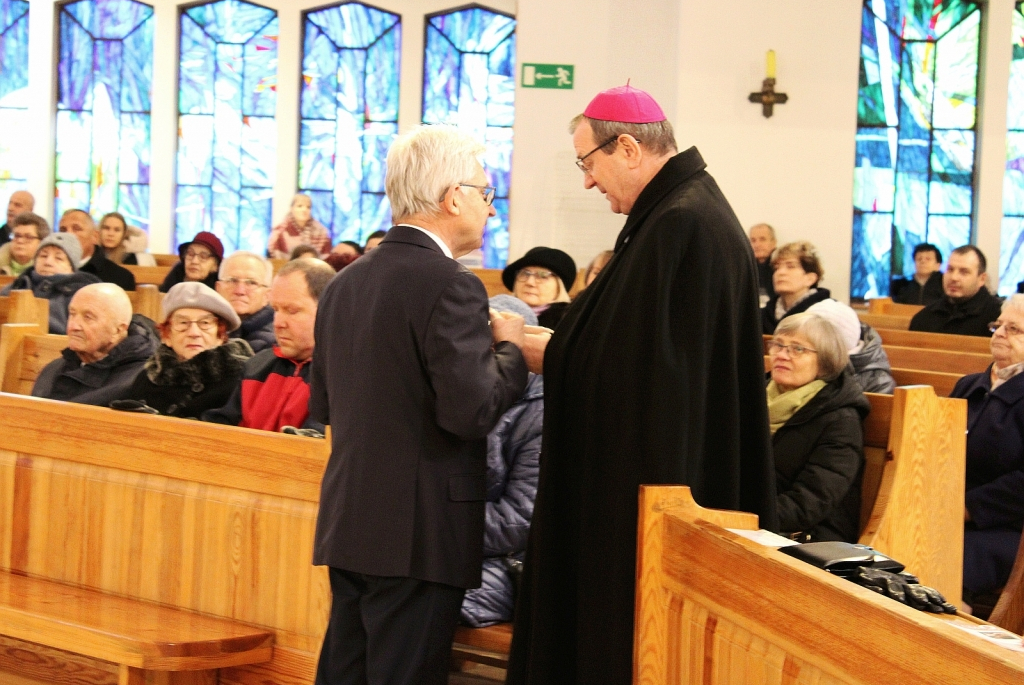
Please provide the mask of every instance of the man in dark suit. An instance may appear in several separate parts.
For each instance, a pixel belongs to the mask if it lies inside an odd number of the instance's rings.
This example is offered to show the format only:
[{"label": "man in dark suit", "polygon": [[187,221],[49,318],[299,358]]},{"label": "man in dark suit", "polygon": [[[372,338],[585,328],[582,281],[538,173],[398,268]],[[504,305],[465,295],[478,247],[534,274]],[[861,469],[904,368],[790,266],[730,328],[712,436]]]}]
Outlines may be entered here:
[{"label": "man in dark suit", "polygon": [[82,262],[79,270],[97,276],[101,281],[115,284],[127,291],[133,291],[136,287],[135,278],[131,271],[107,259],[103,247],[99,245],[99,232],[92,217],[85,210],[71,209],[64,212],[59,222],[59,232],[74,234],[82,247]]},{"label": "man in dark suit", "polygon": [[487,295],[481,281],[454,259],[480,246],[494,191],[477,159],[485,149],[463,133],[444,127],[422,127],[395,142],[387,158],[386,190],[397,222],[378,248],[341,271],[321,295],[314,332],[317,352],[311,366],[310,417],[332,427],[332,451],[322,482],[313,563],[329,566],[333,604],[316,677],[319,685],[390,683],[446,684],[451,643],[465,590],[480,584],[485,500],[485,437],[501,416],[522,394],[527,383],[522,316],[492,314],[489,331]]}]

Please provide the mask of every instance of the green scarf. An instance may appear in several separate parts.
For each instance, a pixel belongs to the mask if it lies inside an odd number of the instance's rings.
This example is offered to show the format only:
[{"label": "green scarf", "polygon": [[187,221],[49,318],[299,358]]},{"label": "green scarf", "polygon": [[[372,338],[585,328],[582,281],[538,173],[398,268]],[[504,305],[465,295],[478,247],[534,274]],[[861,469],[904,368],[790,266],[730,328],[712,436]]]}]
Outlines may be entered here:
[{"label": "green scarf", "polygon": [[803,407],[821,391],[826,385],[825,381],[815,380],[805,385],[790,391],[782,392],[773,380],[767,386],[767,399],[770,423],[770,431],[772,435],[795,415],[797,411]]},{"label": "green scarf", "polygon": [[12,257],[8,268],[13,276],[18,277],[33,264],[33,260],[31,260],[25,264],[21,264]]}]

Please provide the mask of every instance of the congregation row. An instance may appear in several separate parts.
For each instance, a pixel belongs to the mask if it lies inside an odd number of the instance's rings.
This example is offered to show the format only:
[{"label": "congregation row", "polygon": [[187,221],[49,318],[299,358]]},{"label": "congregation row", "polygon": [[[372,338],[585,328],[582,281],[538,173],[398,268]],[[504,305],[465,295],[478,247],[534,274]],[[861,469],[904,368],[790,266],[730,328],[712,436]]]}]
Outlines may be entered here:
[{"label": "congregation row", "polygon": [[[145,264],[145,235],[116,214],[105,215],[97,228],[86,211],[70,210],[60,218],[58,233],[50,234],[46,221],[31,212],[31,197],[22,192],[11,197],[7,225],[0,229],[0,267],[18,279],[4,290],[27,289],[50,301],[50,332],[68,334],[68,348],[42,370],[31,393],[40,397],[320,437],[325,428],[309,416],[309,365],[315,346],[313,331],[320,294],[337,271],[379,245],[385,233],[372,234],[365,245],[344,241],[332,247],[326,229],[311,217],[308,197],[297,195],[287,219],[271,233],[267,255],[292,259],[275,274],[267,258],[248,251],[226,255],[217,236],[204,232],[179,247],[180,259],[163,282],[163,322],[134,314],[125,290],[134,289],[134,280],[122,264]],[[801,241],[777,247],[772,227],[761,224],[749,230],[761,289],[763,333],[771,337],[766,395],[776,470],[780,532],[800,541],[857,540],[864,461],[862,423],[870,408],[864,392],[891,393],[896,384],[879,334],[820,285],[825,272],[812,244]],[[962,378],[951,396],[968,399],[969,422],[964,564],[965,600],[983,614],[1011,572],[1024,519],[1024,379],[1013,380],[1024,368],[1024,295],[1001,302],[985,288],[985,256],[972,245],[954,250],[943,274],[939,249],[925,243],[914,248],[918,273],[906,282],[896,299],[926,305],[911,322],[911,330],[992,336],[991,371]],[[482,587],[466,593],[461,618],[472,626],[512,620],[514,573],[524,554],[537,486],[543,418],[543,377],[533,374],[525,392],[489,434],[485,553]],[[491,298],[492,309],[522,315],[528,324],[555,329],[576,290],[594,282],[614,252],[599,253],[579,281],[575,261],[562,250],[537,246],[503,270],[502,281],[513,294]]]}]

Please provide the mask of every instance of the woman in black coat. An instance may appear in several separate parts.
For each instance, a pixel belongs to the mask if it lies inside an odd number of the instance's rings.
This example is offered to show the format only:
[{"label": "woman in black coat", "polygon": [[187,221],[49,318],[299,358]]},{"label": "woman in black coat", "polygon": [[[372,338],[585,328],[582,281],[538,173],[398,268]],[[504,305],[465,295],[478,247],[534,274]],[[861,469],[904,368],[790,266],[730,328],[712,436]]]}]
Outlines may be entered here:
[{"label": "woman in black coat", "polygon": [[1013,295],[1004,302],[991,339],[992,364],[986,372],[966,376],[957,383],[950,397],[967,399],[966,475],[963,585],[965,602],[971,605],[976,615],[986,616],[1008,579],[1013,566],[1024,525],[1024,372],[1024,295]]},{"label": "woman in black coat", "polygon": [[770,347],[771,379],[767,391],[776,472],[777,502],[781,533],[799,541],[857,541],[859,534],[860,493],[864,460],[862,423],[871,408],[855,379],[846,371],[848,357],[845,345],[833,325],[825,319],[814,314],[802,313],[785,318],[777,327]]},{"label": "woman in black coat", "polygon": [[[244,364],[253,354],[248,343],[240,339],[229,339],[228,333],[239,327],[240,319],[227,301],[212,289],[198,282],[187,282],[173,286],[163,300],[164,323],[159,324],[161,343],[122,398],[144,403],[161,414],[183,418],[198,418],[206,411],[224,406],[240,381]],[[115,408],[133,408],[135,406],[114,402]]]},{"label": "woman in black coat", "polygon": [[802,241],[783,245],[774,252],[771,258],[772,280],[775,294],[761,310],[763,334],[772,335],[780,321],[786,317],[807,311],[812,305],[830,298],[830,291],[819,286],[825,273],[814,247],[810,242]]}]

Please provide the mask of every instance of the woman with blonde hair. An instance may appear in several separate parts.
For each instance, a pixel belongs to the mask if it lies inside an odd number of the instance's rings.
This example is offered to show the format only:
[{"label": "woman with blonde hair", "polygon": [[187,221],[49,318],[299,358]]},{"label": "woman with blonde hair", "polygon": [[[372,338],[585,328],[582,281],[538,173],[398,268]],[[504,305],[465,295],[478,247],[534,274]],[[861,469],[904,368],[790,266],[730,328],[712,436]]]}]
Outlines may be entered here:
[{"label": "woman with blonde hair", "polygon": [[272,258],[290,260],[292,250],[301,245],[309,245],[316,249],[321,258],[326,256],[331,251],[331,242],[329,232],[322,224],[312,217],[312,206],[311,199],[308,195],[300,193],[294,197],[289,213],[281,224],[277,225],[271,232],[268,243],[268,255]]}]

